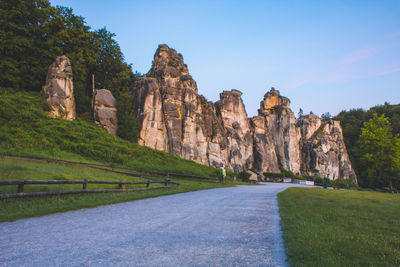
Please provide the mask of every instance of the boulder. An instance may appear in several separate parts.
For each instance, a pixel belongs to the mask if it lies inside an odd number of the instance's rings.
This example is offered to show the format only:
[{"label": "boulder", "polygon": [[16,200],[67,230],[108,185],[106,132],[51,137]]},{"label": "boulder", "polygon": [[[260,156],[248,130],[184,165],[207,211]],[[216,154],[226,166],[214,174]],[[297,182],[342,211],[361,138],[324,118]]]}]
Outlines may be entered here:
[{"label": "boulder", "polygon": [[72,120],[76,118],[75,101],[73,91],[72,70],[70,62],[68,58],[64,55],[56,58],[55,62],[52,63],[49,68],[46,79],[46,84],[42,87],[41,94],[45,98],[49,105],[51,110],[48,114],[53,117],[63,118],[65,119]]},{"label": "boulder", "polygon": [[98,89],[95,91],[94,108],[94,117],[95,123],[104,129],[112,135],[116,136],[117,132],[118,124],[117,114],[116,101],[112,94],[110,90],[104,89]]}]

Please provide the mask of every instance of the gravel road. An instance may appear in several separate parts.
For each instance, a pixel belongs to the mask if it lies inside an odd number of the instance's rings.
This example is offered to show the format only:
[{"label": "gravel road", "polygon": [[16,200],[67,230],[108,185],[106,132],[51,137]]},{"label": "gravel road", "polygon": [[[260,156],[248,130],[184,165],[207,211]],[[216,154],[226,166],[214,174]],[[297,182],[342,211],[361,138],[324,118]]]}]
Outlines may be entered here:
[{"label": "gravel road", "polygon": [[57,214],[7,223],[0,223],[0,266],[287,266],[281,234],[276,194],[293,184],[267,184],[260,186],[239,186],[232,188],[222,188],[179,194]]}]

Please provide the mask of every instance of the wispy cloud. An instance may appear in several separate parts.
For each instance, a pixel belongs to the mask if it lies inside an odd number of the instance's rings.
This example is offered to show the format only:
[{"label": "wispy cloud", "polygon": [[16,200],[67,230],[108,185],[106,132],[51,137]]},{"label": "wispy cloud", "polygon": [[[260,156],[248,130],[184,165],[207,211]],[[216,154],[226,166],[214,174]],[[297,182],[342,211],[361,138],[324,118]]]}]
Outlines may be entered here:
[{"label": "wispy cloud", "polygon": [[288,89],[294,89],[302,86],[306,84],[315,80],[315,74],[304,74],[296,77],[294,77],[284,86]]},{"label": "wispy cloud", "polygon": [[345,65],[349,65],[360,61],[366,59],[373,57],[381,51],[381,48],[378,47],[374,45],[370,45],[354,51],[345,56],[340,62],[341,64]]},{"label": "wispy cloud", "polygon": [[390,68],[386,70],[380,71],[382,72],[377,73],[377,76],[381,76],[394,73],[399,72],[400,72],[400,67],[392,67],[394,68]]}]

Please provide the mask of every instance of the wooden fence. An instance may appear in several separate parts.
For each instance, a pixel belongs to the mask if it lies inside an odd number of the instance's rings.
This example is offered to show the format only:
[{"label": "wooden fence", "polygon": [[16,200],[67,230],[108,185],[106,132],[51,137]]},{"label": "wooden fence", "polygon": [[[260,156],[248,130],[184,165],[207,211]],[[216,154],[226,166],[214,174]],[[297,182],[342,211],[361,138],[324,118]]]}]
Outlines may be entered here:
[{"label": "wooden fence", "polygon": [[[120,181],[106,181],[84,180],[26,180],[4,181],[0,181],[0,186],[4,186],[17,185],[17,193],[13,194],[0,194],[0,199],[20,197],[40,196],[53,195],[69,194],[84,193],[96,193],[119,192],[135,191],[153,189],[167,188],[170,183],[179,187],[179,183],[166,179],[164,180],[158,180],[138,182]],[[47,192],[34,192],[24,193],[24,186],[29,184],[34,185],[42,184],[46,185],[55,184],[82,184],[82,190],[70,190]],[[87,186],[89,184],[97,184],[118,185],[119,189],[88,189]],[[125,185],[146,185],[146,187],[141,188],[127,189]],[[160,184],[163,186],[154,187],[150,187],[150,184]]]}]

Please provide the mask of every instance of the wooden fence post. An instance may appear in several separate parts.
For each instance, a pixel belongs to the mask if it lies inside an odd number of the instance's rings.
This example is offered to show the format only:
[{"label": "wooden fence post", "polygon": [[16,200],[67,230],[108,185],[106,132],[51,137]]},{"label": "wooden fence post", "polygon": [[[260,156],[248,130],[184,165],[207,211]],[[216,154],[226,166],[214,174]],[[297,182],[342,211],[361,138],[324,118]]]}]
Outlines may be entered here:
[{"label": "wooden fence post", "polygon": [[87,179],[84,179],[83,188],[83,190],[86,190],[87,188],[87,182],[86,184]]},{"label": "wooden fence post", "polygon": [[18,183],[18,191],[17,192],[19,193],[23,193],[24,191],[24,183],[20,183],[19,185]]},{"label": "wooden fence post", "polygon": [[125,184],[119,184],[119,189],[122,189],[120,190],[125,191],[126,187],[125,188]]}]

